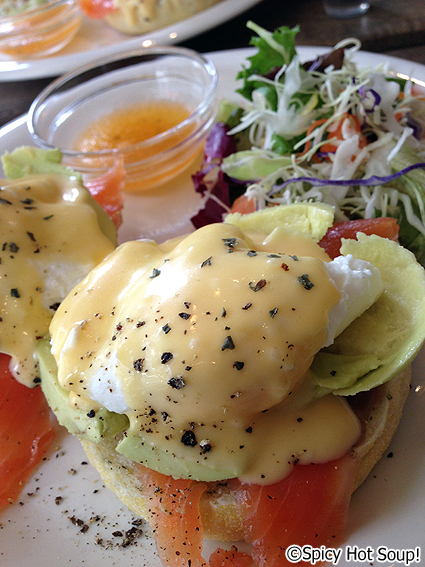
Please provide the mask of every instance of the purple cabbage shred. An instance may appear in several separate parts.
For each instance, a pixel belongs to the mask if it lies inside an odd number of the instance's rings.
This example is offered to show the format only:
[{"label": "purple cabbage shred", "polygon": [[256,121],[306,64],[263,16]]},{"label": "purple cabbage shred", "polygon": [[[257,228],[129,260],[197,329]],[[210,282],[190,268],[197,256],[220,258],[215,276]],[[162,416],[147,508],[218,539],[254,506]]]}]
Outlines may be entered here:
[{"label": "purple cabbage shred", "polygon": [[220,166],[223,159],[231,154],[236,152],[236,144],[233,137],[228,135],[229,128],[223,123],[216,123],[211,130],[204,147],[204,158],[201,170],[192,176],[195,191],[201,194],[204,198],[203,206],[196,215],[191,218],[192,224],[197,228],[216,222],[222,222],[223,214],[227,212],[231,204],[229,190],[230,179],[222,172]]},{"label": "purple cabbage shred", "polygon": [[306,176],[289,179],[273,189],[269,194],[269,196],[276,194],[289,184],[299,182],[305,182],[314,187],[333,186],[379,186],[394,180],[416,169],[425,169],[425,162],[418,162],[420,163],[413,164],[399,171],[387,176],[372,176],[368,178],[351,179],[345,180],[322,179]]}]

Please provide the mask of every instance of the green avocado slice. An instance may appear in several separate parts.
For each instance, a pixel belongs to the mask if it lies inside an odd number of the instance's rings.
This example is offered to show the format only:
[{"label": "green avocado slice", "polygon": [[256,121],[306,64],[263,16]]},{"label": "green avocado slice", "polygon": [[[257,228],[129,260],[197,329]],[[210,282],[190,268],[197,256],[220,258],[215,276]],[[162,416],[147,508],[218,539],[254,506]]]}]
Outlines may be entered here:
[{"label": "green avocado slice", "polygon": [[224,480],[240,476],[244,471],[244,466],[220,470],[212,468],[200,462],[196,462],[185,459],[164,451],[148,443],[140,436],[140,435],[128,433],[118,444],[115,450],[130,459],[141,464],[151,469],[159,471],[163,474],[169,475],[175,478],[183,478],[192,479],[205,482]]},{"label": "green avocado slice", "polygon": [[57,173],[72,178],[76,179],[81,183],[81,174],[62,164],[62,154],[59,149],[45,150],[29,146],[22,146],[11,152],[6,152],[1,158],[2,164],[5,174],[8,179],[17,179],[32,174],[47,174]]},{"label": "green avocado slice", "polygon": [[332,391],[337,395],[350,396],[376,387],[396,376],[409,364],[422,346],[425,336],[425,271],[417,262],[413,254],[395,242],[374,235],[369,236],[359,233],[356,240],[344,240],[341,250],[344,255],[352,254],[356,258],[368,261],[379,269],[384,283],[384,291],[377,302],[351,324],[335,341],[333,345],[317,354],[310,369],[311,377],[317,385]]},{"label": "green avocado slice", "polygon": [[49,405],[59,422],[63,426],[71,433],[82,439],[98,442],[105,438],[114,436],[128,428],[129,422],[127,416],[111,412],[104,408],[87,411],[69,406],[69,392],[61,387],[57,380],[57,369],[56,362],[50,351],[49,341],[45,340],[40,340],[37,347],[42,389]]},{"label": "green avocado slice", "polygon": [[124,432],[123,436],[117,447],[117,451],[123,454],[133,461],[141,463],[150,468],[181,478],[196,478],[205,481],[227,479],[237,476],[242,471],[228,470],[219,471],[211,469],[199,463],[195,463],[176,458],[144,442],[140,435],[132,435],[129,429],[129,418],[124,414],[119,414],[111,412],[104,408],[88,411],[69,406],[69,392],[61,387],[57,380],[57,367],[56,362],[50,350],[49,342],[43,339],[39,341],[37,349],[41,379],[41,387],[49,405],[61,425],[78,438],[96,443]]}]

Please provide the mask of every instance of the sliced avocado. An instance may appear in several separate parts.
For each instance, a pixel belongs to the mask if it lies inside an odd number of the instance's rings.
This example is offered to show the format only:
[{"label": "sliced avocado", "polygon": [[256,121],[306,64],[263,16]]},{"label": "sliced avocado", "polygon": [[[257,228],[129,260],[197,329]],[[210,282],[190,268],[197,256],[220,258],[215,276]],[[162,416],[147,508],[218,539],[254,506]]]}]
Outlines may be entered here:
[{"label": "sliced avocado", "polygon": [[344,240],[341,250],[344,255],[351,254],[356,258],[368,261],[379,269],[384,285],[384,291],[377,301],[338,336],[332,346],[316,355],[310,370],[312,378],[318,386],[332,389],[336,395],[354,395],[362,391],[367,391],[384,383],[396,376],[409,364],[422,346],[425,336],[425,271],[418,263],[412,253],[395,242],[374,235],[369,236],[359,233],[356,239]]},{"label": "sliced avocado", "polygon": [[9,179],[18,179],[31,174],[59,173],[70,178],[74,178],[81,182],[81,175],[70,168],[66,167],[61,163],[62,159],[61,151],[57,149],[45,150],[29,146],[21,146],[10,153],[6,152],[1,159],[5,175]]},{"label": "sliced avocado", "polygon": [[316,384],[323,388],[334,391],[343,388],[348,388],[352,386],[361,378],[377,368],[381,365],[381,360],[372,353],[363,355],[355,355],[337,354],[323,350],[315,355],[313,363],[310,369],[310,375]]},{"label": "sliced avocado", "polygon": [[236,477],[242,474],[243,470],[243,465],[241,470],[232,470],[230,467],[226,470],[221,470],[213,469],[203,464],[201,460],[197,462],[178,457],[170,453],[163,451],[152,445],[144,442],[140,435],[132,435],[127,433],[125,437],[119,443],[116,448],[117,451],[133,461],[137,462],[151,469],[156,470],[166,475],[170,475],[176,478],[187,478],[205,482],[223,480]]},{"label": "sliced avocado", "polygon": [[125,431],[122,441],[117,445],[117,451],[134,461],[165,474],[169,474],[181,478],[193,478],[204,481],[212,481],[236,477],[242,471],[226,470],[214,470],[201,463],[197,463],[176,457],[163,451],[144,443],[140,435],[132,435],[129,429],[129,421],[126,415],[117,414],[109,411],[104,408],[91,412],[71,407],[68,402],[69,392],[62,388],[57,381],[57,366],[54,358],[50,351],[49,341],[45,340],[40,340],[37,347],[41,379],[41,387],[50,407],[56,416],[59,423],[63,426],[72,434],[80,438],[96,443],[105,438],[113,437]]},{"label": "sliced avocado", "polygon": [[68,402],[69,392],[62,388],[57,381],[57,369],[56,362],[50,351],[49,342],[41,339],[38,344],[37,349],[41,379],[41,387],[50,407],[56,416],[60,424],[77,437],[94,442],[98,442],[104,438],[114,436],[128,428],[129,422],[127,416],[113,413],[103,408],[97,410],[87,411],[71,407]]},{"label": "sliced avocado", "polygon": [[329,205],[321,203],[296,203],[294,204],[282,205],[274,207],[270,207],[251,213],[246,214],[234,213],[228,214],[225,219],[226,223],[236,225],[244,231],[251,230],[257,230],[270,233],[277,227],[281,227],[293,231],[301,232],[312,236],[314,240],[319,241],[325,234],[328,228],[333,224],[334,218],[334,208]]}]

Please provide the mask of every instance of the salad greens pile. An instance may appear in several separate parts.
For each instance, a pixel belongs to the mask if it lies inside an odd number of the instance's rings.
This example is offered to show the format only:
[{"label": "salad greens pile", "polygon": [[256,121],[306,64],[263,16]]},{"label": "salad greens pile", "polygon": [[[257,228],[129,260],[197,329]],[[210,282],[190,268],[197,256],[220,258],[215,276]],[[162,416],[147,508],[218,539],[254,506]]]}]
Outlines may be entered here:
[{"label": "salad greens pile", "polygon": [[203,169],[194,176],[195,189],[203,194],[205,207],[192,221],[196,227],[219,220],[231,209],[237,211],[241,200],[249,201],[251,211],[269,206],[304,201],[328,203],[334,207],[336,221],[384,216],[396,217],[400,228],[400,243],[414,252],[419,261],[425,266],[425,91],[414,81],[392,73],[385,63],[373,68],[359,68],[354,61],[361,42],[350,38],[339,43],[330,52],[311,61],[302,62],[296,48],[295,41],[298,28],[281,27],[271,33],[251,22],[247,26],[256,33],[250,43],[258,49],[236,77],[243,85],[236,91],[244,97],[245,104],[238,106],[226,100],[222,103],[217,122],[206,145]]}]

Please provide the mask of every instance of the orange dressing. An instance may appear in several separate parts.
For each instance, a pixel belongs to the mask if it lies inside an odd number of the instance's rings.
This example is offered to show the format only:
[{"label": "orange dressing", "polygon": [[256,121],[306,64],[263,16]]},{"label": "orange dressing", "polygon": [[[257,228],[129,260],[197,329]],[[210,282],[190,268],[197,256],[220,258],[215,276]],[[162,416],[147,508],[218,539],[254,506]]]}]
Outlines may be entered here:
[{"label": "orange dressing", "polygon": [[[148,102],[128,107],[106,114],[90,123],[78,138],[74,145],[74,149],[85,152],[93,152],[117,148],[122,149],[145,142],[154,138],[173,128],[189,117],[190,113],[189,109],[180,103],[172,101],[162,100]],[[173,177],[192,162],[197,153],[197,148],[183,148],[163,161],[159,159],[160,154],[174,148],[188,137],[194,128],[193,123],[180,128],[174,132],[131,151],[124,152],[124,163],[127,170],[126,191],[135,191],[152,187],[162,183]],[[157,163],[134,165],[143,160],[158,157]],[[93,165],[99,165],[99,158],[91,160]]]},{"label": "orange dressing", "polygon": [[[50,10],[35,14],[21,22],[17,23],[14,28],[14,34],[24,34],[25,37],[21,40],[13,35],[11,36],[10,41],[3,41],[0,48],[1,52],[9,56],[17,58],[33,57],[37,55],[45,55],[56,52],[64,47],[76,34],[81,26],[83,18],[80,14],[69,14],[69,6],[58,6],[50,9]],[[33,35],[31,35],[29,30],[33,30]]]},{"label": "orange dressing", "polygon": [[[189,111],[183,105],[169,101],[158,101],[133,106],[107,114],[92,122],[82,134],[75,145],[76,149],[83,151],[96,151],[120,148],[139,143],[158,135],[176,126],[189,116]],[[157,145],[155,153],[172,146],[184,137],[180,133],[176,133],[171,139]]]}]

